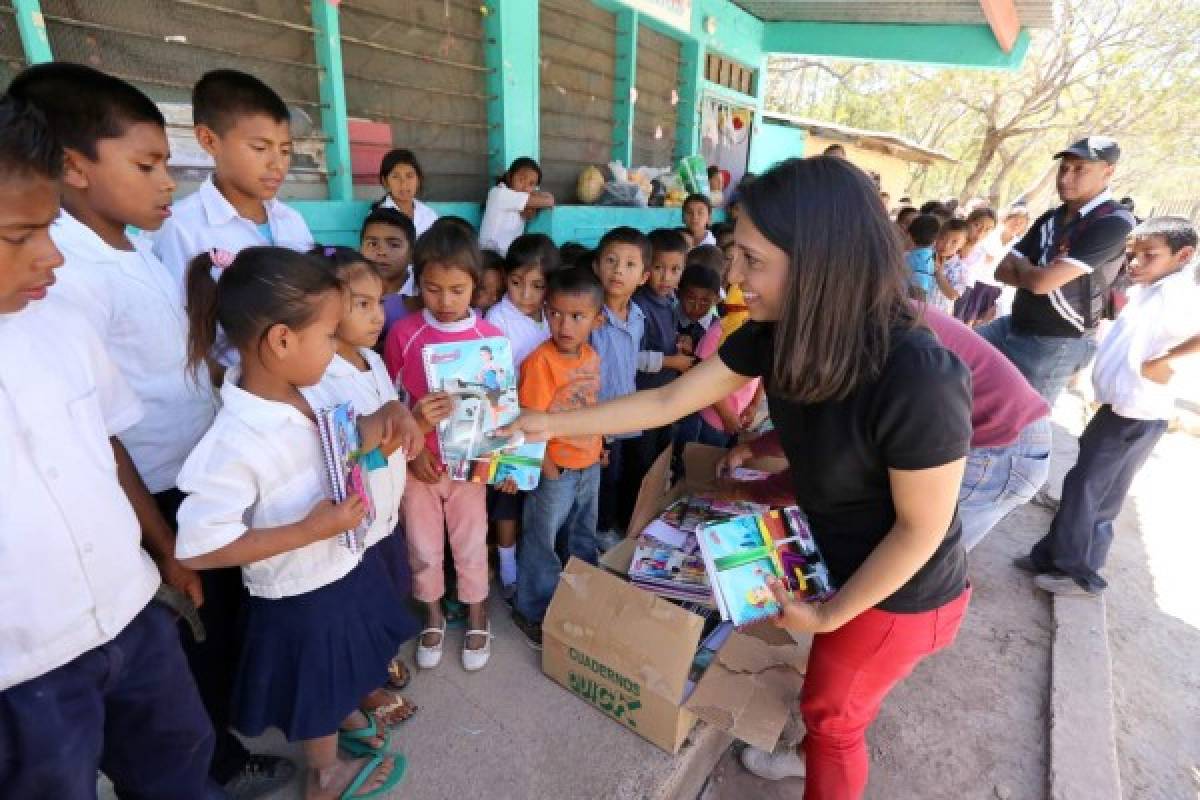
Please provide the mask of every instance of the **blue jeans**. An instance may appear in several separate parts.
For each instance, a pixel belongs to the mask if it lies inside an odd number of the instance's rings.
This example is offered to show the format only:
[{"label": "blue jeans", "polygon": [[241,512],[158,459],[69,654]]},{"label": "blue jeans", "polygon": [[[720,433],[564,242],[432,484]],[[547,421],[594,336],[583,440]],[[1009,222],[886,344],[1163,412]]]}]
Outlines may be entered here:
[{"label": "blue jeans", "polygon": [[675,442],[680,445],[695,442],[706,445],[727,448],[732,446],[733,437],[707,423],[702,417],[698,411],[677,422],[674,437]]},{"label": "blue jeans", "polygon": [[172,613],[152,601],[115,638],[38,677],[0,691],[0,796],[7,798],[70,800],[96,797],[97,770],[103,771],[113,782],[117,795],[124,800],[201,800],[226,796],[208,778],[214,743],[213,730],[184,657]]},{"label": "blue jeans", "polygon": [[1055,570],[1074,578],[1078,584],[1092,592],[1099,592],[1108,586],[1099,573],[1106,561],[1113,537],[1113,523],[1119,513],[1134,477],[1144,463],[1167,428],[1167,421],[1130,419],[1117,415],[1106,404],[1094,415],[1079,438],[1079,451],[1076,463],[1065,477],[1060,505],[1047,535],[1034,546],[1030,558],[1041,571]]},{"label": "blue jeans", "polygon": [[559,479],[551,480],[543,475],[538,486],[526,495],[523,512],[522,528],[518,558],[518,584],[515,609],[529,621],[540,623],[544,617],[562,570],[564,559],[572,555],[594,565],[597,559],[596,530],[598,496],[601,468],[598,463],[584,469],[562,469]]},{"label": "blue jeans", "polygon": [[962,542],[968,551],[978,544],[995,525],[1015,508],[1028,502],[1045,482],[1049,472],[1052,433],[1049,418],[1044,418],[1026,425],[1015,443],[1006,447],[973,448],[968,455],[959,497],[959,512],[962,524]]},{"label": "blue jeans", "polygon": [[1095,356],[1097,344],[1091,331],[1078,338],[1029,335],[1013,331],[1011,316],[1005,316],[977,329],[979,334],[1008,357],[1033,387],[1052,407],[1072,376],[1089,364]]}]

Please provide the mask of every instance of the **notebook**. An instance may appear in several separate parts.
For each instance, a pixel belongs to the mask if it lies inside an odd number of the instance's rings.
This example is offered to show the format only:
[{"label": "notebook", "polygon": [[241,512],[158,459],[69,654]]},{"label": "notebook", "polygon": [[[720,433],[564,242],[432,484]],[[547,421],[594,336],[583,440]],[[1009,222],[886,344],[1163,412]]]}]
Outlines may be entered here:
[{"label": "notebook", "polygon": [[356,495],[361,498],[368,512],[355,529],[346,531],[338,536],[339,543],[356,553],[365,549],[365,539],[369,528],[375,518],[375,509],[370,492],[368,479],[357,426],[357,417],[350,403],[344,403],[321,409],[316,412],[319,434],[325,461],[325,470],[329,494],[334,503],[341,503],[351,496]]}]

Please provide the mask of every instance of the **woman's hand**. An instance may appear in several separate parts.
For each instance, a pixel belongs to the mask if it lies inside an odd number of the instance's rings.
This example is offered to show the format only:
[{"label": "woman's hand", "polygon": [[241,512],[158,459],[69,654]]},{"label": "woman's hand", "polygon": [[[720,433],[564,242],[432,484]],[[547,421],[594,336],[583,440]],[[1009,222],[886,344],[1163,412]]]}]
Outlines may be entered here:
[{"label": "woman's hand", "polygon": [[729,478],[736,469],[752,458],[752,451],[749,443],[741,443],[728,450],[716,464],[716,475],[717,479]]},{"label": "woman's hand", "polygon": [[842,625],[829,618],[825,605],[820,603],[812,603],[795,600],[779,580],[773,578],[768,581],[767,585],[781,609],[781,613],[772,619],[772,623],[793,633],[828,633],[838,629]]},{"label": "woman's hand", "polygon": [[494,435],[502,437],[511,437],[519,434],[523,437],[525,442],[542,442],[556,437],[551,425],[552,415],[545,412],[526,410],[519,417],[509,424],[498,429]]},{"label": "woman's hand", "polygon": [[444,468],[440,465],[429,450],[422,450],[409,464],[409,471],[411,475],[421,482],[429,484],[438,483]]}]

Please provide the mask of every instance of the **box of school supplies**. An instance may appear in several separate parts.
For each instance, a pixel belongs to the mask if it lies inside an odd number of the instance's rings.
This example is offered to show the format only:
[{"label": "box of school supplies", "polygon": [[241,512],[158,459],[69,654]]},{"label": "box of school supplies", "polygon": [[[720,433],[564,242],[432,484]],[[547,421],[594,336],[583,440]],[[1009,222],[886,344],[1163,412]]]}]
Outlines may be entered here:
[{"label": "box of school supplies", "polygon": [[526,443],[494,435],[496,430],[514,420],[520,413],[517,390],[517,377],[509,340],[503,336],[475,340],[425,345],[422,353],[426,376],[430,390],[447,392],[455,403],[450,416],[438,424],[437,433],[443,462],[451,479],[497,484],[511,477],[522,491],[535,488],[540,478],[546,443]]},{"label": "box of school supplies", "polygon": [[699,719],[757,747],[773,748],[799,696],[808,649],[777,628],[763,626],[749,634],[718,626],[705,637],[705,618],[664,598],[641,589],[610,573],[573,558],[566,566],[543,623],[543,670],[546,675],[601,713],[668,752],[677,753]]}]

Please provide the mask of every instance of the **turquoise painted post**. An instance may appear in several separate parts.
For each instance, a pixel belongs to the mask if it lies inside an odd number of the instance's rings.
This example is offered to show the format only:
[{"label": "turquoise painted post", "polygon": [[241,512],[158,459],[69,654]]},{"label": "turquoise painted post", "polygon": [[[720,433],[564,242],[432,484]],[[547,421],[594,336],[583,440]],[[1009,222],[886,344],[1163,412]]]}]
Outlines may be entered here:
[{"label": "turquoise painted post", "polygon": [[322,129],[328,140],[326,151],[328,193],[331,201],[353,200],[353,182],[348,123],[348,117],[343,70],[339,19],[336,0],[312,0],[312,11],[316,56],[319,67],[319,87]]},{"label": "turquoise painted post", "polygon": [[623,8],[616,13],[616,37],[614,95],[614,118],[612,159],[632,167],[633,151],[633,129],[635,116],[638,33],[639,12]]},{"label": "turquoise painted post", "polygon": [[41,12],[39,0],[14,0],[13,5],[20,37],[27,63],[35,64],[53,61],[53,54],[49,43],[44,19]]},{"label": "turquoise painted post", "polygon": [[540,148],[539,95],[540,68],[538,0],[490,0],[484,8],[485,64],[489,70],[487,78],[488,154],[489,171],[493,175],[500,175],[512,160],[521,156],[538,157]]},{"label": "turquoise painted post", "polygon": [[704,77],[704,61],[706,54],[704,45],[696,38],[686,38],[681,41],[681,59],[679,69],[679,79],[675,155],[677,159],[694,154],[698,151],[699,141],[699,125],[701,94]]}]

